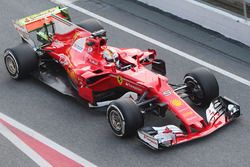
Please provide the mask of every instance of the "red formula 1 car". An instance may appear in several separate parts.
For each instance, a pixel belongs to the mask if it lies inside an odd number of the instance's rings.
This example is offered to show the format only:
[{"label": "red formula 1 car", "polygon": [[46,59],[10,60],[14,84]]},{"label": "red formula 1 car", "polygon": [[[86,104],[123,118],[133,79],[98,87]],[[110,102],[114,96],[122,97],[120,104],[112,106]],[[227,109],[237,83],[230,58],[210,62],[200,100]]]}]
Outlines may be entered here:
[{"label": "red formula 1 car", "polygon": [[[170,84],[165,76],[166,72],[164,60],[156,59],[156,51],[151,49],[144,51],[137,49],[118,48],[107,46],[107,41],[106,32],[98,21],[90,19],[85,21],[78,25],[73,24],[65,7],[56,7],[46,11],[13,22],[24,43],[16,47],[7,49],[4,54],[4,60],[8,71],[11,77],[15,79],[19,79],[31,75],[46,84],[67,95],[79,98],[88,102],[90,107],[96,107],[107,106],[107,118],[114,134],[120,137],[131,136],[137,133],[140,141],[154,149],[158,149],[175,145],[205,136],[211,133],[240,116],[240,108],[238,104],[227,98],[219,96],[219,90],[217,81],[213,74],[207,69],[201,68],[196,69],[185,75],[183,84],[179,85],[174,85]],[[180,120],[181,124],[177,125],[167,125],[160,127],[144,127],[144,122],[143,115],[149,113],[153,113],[158,116],[164,117],[167,111],[171,112]],[[193,109],[184,99],[188,97],[196,106],[210,106],[206,109],[204,118]],[[151,70],[145,66],[151,66]]]}]

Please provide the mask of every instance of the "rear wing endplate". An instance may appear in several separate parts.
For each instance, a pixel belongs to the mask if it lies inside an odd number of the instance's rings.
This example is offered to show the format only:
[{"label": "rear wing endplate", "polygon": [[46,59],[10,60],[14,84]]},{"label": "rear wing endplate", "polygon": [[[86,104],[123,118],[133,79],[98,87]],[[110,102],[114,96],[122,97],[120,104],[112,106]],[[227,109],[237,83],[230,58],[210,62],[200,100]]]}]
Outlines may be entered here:
[{"label": "rear wing endplate", "polygon": [[35,31],[36,31],[42,28],[46,25],[50,25],[53,24],[52,21],[53,18],[52,17],[53,15],[70,21],[70,17],[68,13],[67,7],[63,6],[59,6],[55,7],[39,13],[38,14],[34,14],[30,16],[17,20],[13,21],[13,24],[15,28],[19,34],[22,38],[24,40],[30,44],[31,46],[35,47],[35,45],[34,41],[30,39],[30,37],[29,33]]}]

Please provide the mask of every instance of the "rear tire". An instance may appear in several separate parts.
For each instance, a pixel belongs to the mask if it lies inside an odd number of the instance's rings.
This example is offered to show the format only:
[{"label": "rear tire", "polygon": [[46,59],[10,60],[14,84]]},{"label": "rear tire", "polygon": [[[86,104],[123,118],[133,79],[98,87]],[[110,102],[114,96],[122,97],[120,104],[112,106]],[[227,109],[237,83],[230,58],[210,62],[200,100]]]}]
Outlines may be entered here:
[{"label": "rear tire", "polygon": [[187,86],[187,95],[188,93],[190,99],[195,105],[200,106],[208,105],[213,99],[219,96],[219,88],[218,83],[214,75],[208,69],[204,68],[196,68],[189,73],[185,75],[184,80],[184,82]]},{"label": "rear tire", "polygon": [[17,80],[25,77],[29,74],[37,69],[38,67],[39,62],[38,57],[36,53],[28,44],[24,43],[17,46],[17,47],[6,49],[4,53],[4,60],[6,68],[8,72],[12,78]]},{"label": "rear tire", "polygon": [[133,136],[137,131],[140,128],[144,125],[144,120],[142,114],[139,109],[139,108],[131,99],[127,98],[123,98],[123,99],[116,100],[112,102],[109,106],[107,110],[107,115],[108,121],[115,135],[119,137],[126,137]]},{"label": "rear tire", "polygon": [[97,31],[102,30],[104,29],[100,22],[98,20],[94,19],[89,19],[85,20],[79,24],[77,25],[80,27],[92,33]]}]

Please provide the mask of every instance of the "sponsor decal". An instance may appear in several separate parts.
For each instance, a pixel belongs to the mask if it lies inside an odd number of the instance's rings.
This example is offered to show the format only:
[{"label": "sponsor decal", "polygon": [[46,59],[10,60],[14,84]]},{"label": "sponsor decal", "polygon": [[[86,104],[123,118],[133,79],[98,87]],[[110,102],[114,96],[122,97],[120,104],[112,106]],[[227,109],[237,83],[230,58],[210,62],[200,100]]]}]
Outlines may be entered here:
[{"label": "sponsor decal", "polygon": [[123,81],[123,78],[121,76],[117,76],[117,83],[118,81],[119,85],[122,85]]},{"label": "sponsor decal", "polygon": [[138,91],[142,92],[144,90],[141,88],[137,86],[139,85],[136,85],[125,79],[120,76],[116,76],[117,80],[117,83],[118,81],[119,85],[122,85],[123,83],[123,85],[132,89]]},{"label": "sponsor decal", "polygon": [[53,42],[53,46],[54,46],[58,48],[64,47],[64,43],[58,40],[56,40]]},{"label": "sponsor decal", "polygon": [[149,137],[149,136],[144,134],[144,140],[145,138],[148,142],[153,144],[156,145],[158,144],[157,140],[153,139],[155,138]]},{"label": "sponsor decal", "polygon": [[34,14],[32,15],[19,20],[19,21],[16,22],[21,25],[25,25],[33,21],[43,18],[45,18],[51,15],[51,14],[55,14],[60,13],[60,9],[57,7],[50,9],[37,14]]},{"label": "sponsor decal", "polygon": [[85,46],[86,38],[80,38],[76,40],[72,47],[74,49],[79,52],[82,52],[84,50]]},{"label": "sponsor decal", "polygon": [[163,92],[164,97],[165,96],[168,96],[172,94],[170,90],[167,90]]},{"label": "sponsor decal", "polygon": [[142,89],[130,83],[126,82],[125,84],[126,86],[138,91],[142,91]]},{"label": "sponsor decal", "polygon": [[62,54],[59,54],[59,59],[60,65],[61,63],[64,67],[65,66],[69,64],[67,60],[66,55]]},{"label": "sponsor decal", "polygon": [[29,18],[25,18],[25,21],[26,23],[31,21],[30,20]]},{"label": "sponsor decal", "polygon": [[187,117],[193,115],[193,112],[191,111],[187,111],[182,114]]},{"label": "sponsor decal", "polygon": [[138,135],[140,139],[148,144],[154,148],[158,149],[159,145],[158,147],[158,143],[157,139],[153,138],[155,137],[150,136],[144,132],[138,131]]},{"label": "sponsor decal", "polygon": [[93,49],[92,47],[88,47],[87,50],[88,53],[90,53],[94,50]]},{"label": "sponsor decal", "polygon": [[171,99],[171,104],[177,107],[179,107],[183,105],[182,101],[178,99],[173,99],[172,101]]},{"label": "sponsor decal", "polygon": [[92,59],[89,59],[89,62],[95,65],[98,65],[98,62]]}]

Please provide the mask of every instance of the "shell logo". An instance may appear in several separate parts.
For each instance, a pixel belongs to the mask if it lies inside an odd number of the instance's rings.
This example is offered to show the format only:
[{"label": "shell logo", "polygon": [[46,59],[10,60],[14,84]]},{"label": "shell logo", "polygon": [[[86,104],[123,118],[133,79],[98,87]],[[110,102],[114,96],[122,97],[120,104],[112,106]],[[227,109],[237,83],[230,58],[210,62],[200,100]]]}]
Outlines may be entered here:
[{"label": "shell logo", "polygon": [[173,99],[172,101],[171,99],[171,104],[177,107],[179,107],[183,105],[183,102],[181,100],[177,99]]}]

